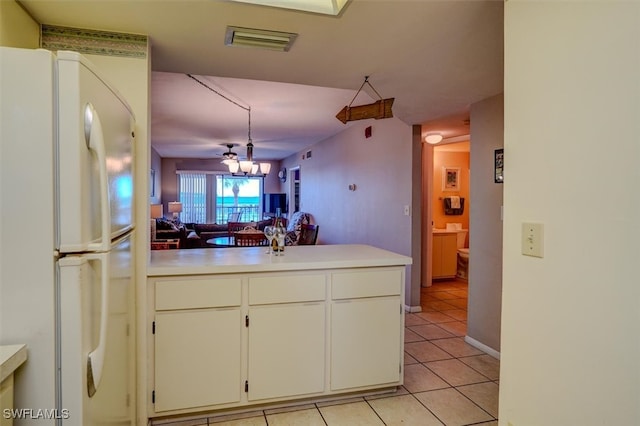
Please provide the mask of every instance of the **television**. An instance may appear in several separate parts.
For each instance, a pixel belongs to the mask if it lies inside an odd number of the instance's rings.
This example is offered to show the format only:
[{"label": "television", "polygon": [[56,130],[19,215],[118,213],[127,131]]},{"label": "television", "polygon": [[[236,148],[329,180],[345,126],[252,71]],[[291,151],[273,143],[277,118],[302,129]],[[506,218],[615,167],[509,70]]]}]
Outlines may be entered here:
[{"label": "television", "polygon": [[287,213],[288,210],[287,197],[286,193],[265,193],[263,196],[263,212],[268,215],[275,216],[276,212],[279,207],[281,213]]}]

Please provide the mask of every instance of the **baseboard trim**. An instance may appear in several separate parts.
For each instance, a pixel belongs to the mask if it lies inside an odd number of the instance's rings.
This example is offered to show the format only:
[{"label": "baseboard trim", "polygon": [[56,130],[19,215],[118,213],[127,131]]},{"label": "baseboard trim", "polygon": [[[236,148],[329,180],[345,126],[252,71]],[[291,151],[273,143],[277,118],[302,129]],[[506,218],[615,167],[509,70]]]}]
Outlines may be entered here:
[{"label": "baseboard trim", "polygon": [[405,304],[404,307],[405,312],[412,313],[422,312],[422,309],[420,305],[414,306],[410,306]]},{"label": "baseboard trim", "polygon": [[500,360],[500,352],[499,352],[492,348],[466,335],[464,339],[466,343],[467,343],[495,358],[499,360]]}]

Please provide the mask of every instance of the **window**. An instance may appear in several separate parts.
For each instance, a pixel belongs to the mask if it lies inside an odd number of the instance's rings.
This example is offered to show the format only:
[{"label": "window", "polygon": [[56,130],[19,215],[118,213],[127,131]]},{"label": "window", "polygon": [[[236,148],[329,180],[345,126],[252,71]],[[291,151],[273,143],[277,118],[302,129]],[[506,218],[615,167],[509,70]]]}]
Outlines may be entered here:
[{"label": "window", "polygon": [[182,202],[183,210],[181,214],[181,218],[183,222],[192,223],[207,223],[207,208],[206,204],[207,198],[207,174],[194,172],[196,173],[178,173],[179,194],[178,195],[179,201]]},{"label": "window", "polygon": [[262,217],[262,179],[253,177],[237,177],[226,175],[216,175],[216,186],[217,191],[216,202],[216,223],[226,223],[233,213],[241,221],[245,222],[252,221],[259,221]]},{"label": "window", "polygon": [[231,219],[242,221],[259,221],[262,217],[262,207],[263,179],[254,177],[237,177],[226,174],[216,174],[209,172],[196,172],[178,171],[178,199],[183,203],[183,210],[181,214],[182,221],[188,223],[225,223]]}]

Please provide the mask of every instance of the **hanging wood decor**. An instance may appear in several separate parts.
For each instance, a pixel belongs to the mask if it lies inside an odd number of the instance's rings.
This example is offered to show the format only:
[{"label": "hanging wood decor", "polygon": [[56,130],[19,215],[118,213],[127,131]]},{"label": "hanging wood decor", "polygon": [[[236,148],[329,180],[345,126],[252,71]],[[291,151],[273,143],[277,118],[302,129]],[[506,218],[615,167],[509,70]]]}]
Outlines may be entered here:
[{"label": "hanging wood decor", "polygon": [[[336,118],[345,124],[350,121],[373,118],[378,119],[390,118],[393,117],[392,108],[394,98],[383,99],[368,81],[368,76],[366,76],[365,80],[349,105],[345,106],[336,116]],[[371,104],[356,106],[352,107],[351,105],[361,90],[364,84],[368,84],[381,99]]]}]

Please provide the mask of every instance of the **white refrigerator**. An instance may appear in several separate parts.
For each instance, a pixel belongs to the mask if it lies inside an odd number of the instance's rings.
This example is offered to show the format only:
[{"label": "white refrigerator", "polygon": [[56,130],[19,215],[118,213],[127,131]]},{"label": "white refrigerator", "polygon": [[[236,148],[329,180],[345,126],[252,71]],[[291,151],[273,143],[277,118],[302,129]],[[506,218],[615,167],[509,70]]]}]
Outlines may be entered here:
[{"label": "white refrigerator", "polygon": [[133,209],[134,190],[133,172],[134,117],[127,103],[86,58],[76,53],[0,47],[0,344],[27,344],[28,359],[16,372],[14,378],[14,409],[10,412],[16,425],[126,425],[135,423],[135,317]]}]

